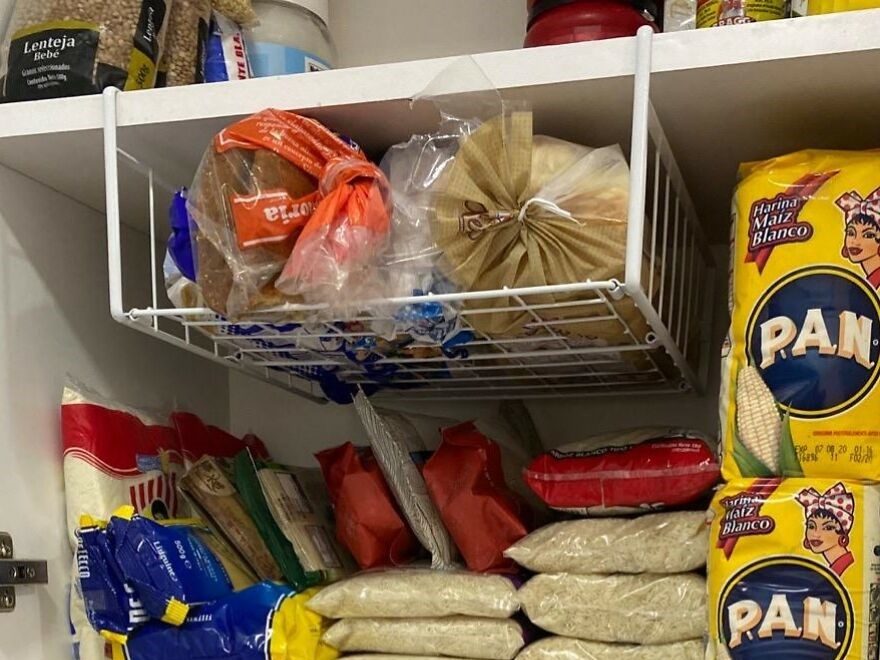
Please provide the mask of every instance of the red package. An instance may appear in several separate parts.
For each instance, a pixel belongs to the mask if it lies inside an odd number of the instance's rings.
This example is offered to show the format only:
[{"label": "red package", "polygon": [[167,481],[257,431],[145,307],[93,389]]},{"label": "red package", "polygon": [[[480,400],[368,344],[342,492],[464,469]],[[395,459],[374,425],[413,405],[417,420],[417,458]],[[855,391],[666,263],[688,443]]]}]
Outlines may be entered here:
[{"label": "red package", "polygon": [[248,434],[241,439],[215,426],[207,425],[195,414],[184,412],[175,412],[170,416],[176,429],[187,465],[191,465],[205,455],[221,458],[233,458],[243,450],[250,449],[255,457],[265,460],[270,460],[269,454],[261,440],[254,435]]},{"label": "red package", "polygon": [[553,508],[586,515],[615,515],[674,507],[688,504],[700,498],[719,481],[720,471],[716,458],[703,437],[695,432],[676,429],[659,429],[645,428],[601,436],[542,454],[530,464],[524,475],[526,482],[543,501]]},{"label": "red package", "polygon": [[470,571],[518,573],[515,563],[502,555],[505,550],[529,532],[523,521],[524,505],[506,486],[503,474],[500,449],[497,444],[478,431],[473,423],[469,422],[442,430],[442,444],[424,466],[423,475],[429,492]]},{"label": "red package", "polygon": [[314,455],[320,464],[334,508],[338,540],[351,552],[361,569],[367,569],[407,563],[416,557],[420,547],[397,507],[392,494],[370,448],[356,448],[349,442],[338,447],[325,450]]}]

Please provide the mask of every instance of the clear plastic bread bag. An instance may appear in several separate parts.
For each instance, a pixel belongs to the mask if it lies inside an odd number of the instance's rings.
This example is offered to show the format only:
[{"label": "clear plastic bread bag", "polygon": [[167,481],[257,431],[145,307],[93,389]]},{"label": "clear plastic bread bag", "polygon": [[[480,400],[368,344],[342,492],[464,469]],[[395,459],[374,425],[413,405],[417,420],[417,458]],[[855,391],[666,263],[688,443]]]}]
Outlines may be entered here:
[{"label": "clear plastic bread bag", "polygon": [[[389,268],[398,287],[411,289],[426,282],[449,280],[453,289],[463,292],[564,284],[623,277],[630,170],[619,145],[594,149],[550,137],[533,135],[531,108],[521,102],[504,101],[472,59],[463,59],[452,65],[418,99],[433,104],[441,115],[437,132],[418,136],[390,151],[383,163],[392,185],[394,211]],[[510,298],[503,296],[465,302],[463,310],[484,310],[467,318],[475,330],[490,336],[523,335],[532,318],[526,309],[514,309]],[[569,328],[571,334],[595,336],[619,331],[619,325],[605,327],[600,321]],[[578,294],[555,293],[530,296],[528,303],[570,303]],[[570,316],[579,317],[608,312],[575,306]],[[453,95],[443,93],[447,80],[470,92]]]},{"label": "clear plastic bread bag", "polygon": [[384,248],[388,228],[387,185],[381,171],[367,160],[360,148],[330,131],[316,120],[270,108],[234,124],[217,134],[205,153],[189,193],[188,208],[197,228],[194,238],[199,286],[207,304],[215,311],[234,320],[249,312],[276,308],[288,302],[340,307],[363,296],[370,283],[364,272]]}]

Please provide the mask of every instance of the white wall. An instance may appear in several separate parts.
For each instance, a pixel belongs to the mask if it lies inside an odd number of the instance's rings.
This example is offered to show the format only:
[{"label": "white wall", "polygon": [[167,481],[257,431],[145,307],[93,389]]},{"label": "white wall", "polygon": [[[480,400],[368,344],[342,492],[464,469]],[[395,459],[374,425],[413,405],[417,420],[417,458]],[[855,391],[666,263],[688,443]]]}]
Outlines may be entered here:
[{"label": "white wall", "polygon": [[[369,444],[353,406],[329,403],[322,405],[313,403],[276,387],[233,371],[230,377],[230,416],[233,432],[240,435],[249,432],[255,433],[264,440],[276,460],[295,465],[317,465],[312,458],[314,452],[350,441],[356,444]],[[466,420],[494,413],[498,407],[496,403],[455,404],[421,403],[417,405],[396,402],[391,404],[394,408],[438,417]]]},{"label": "white wall", "polygon": [[526,0],[392,0],[330,0],[330,29],[338,49],[338,66],[354,66],[521,48],[526,32]]},{"label": "white wall", "polygon": [[[59,412],[61,393],[67,374],[110,396],[133,405],[167,406],[176,401],[219,424],[227,424],[228,383],[224,369],[114,323],[108,312],[104,217],[41,185],[0,166],[0,421],[0,528],[14,535],[17,555],[49,559],[50,587],[20,588],[16,612],[0,615],[0,657],[4,660],[56,660],[70,657],[65,595],[71,559],[65,529]],[[144,237],[128,236],[126,262],[134,267],[147,262]],[[137,284],[139,273],[126,272],[127,282]],[[76,166],[101,167],[100,162]]]}]

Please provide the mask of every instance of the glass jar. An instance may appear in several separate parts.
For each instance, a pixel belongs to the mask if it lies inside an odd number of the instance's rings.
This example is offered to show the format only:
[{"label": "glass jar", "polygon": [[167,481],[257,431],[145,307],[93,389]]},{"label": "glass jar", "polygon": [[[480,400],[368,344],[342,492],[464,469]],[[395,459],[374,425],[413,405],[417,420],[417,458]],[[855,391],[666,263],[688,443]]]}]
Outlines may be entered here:
[{"label": "glass jar", "polygon": [[249,59],[254,76],[260,77],[317,71],[333,68],[335,61],[335,50],[327,25],[329,14],[328,0],[252,0],[259,23],[244,31]]}]

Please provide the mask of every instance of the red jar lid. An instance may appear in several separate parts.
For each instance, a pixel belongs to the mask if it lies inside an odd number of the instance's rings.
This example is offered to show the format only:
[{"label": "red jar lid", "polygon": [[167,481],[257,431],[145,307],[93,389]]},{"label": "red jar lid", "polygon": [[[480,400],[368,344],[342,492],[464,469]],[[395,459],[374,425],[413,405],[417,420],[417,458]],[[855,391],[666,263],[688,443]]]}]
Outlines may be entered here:
[{"label": "red jar lid", "polygon": [[530,18],[528,31],[524,46],[530,47],[563,44],[629,36],[634,36],[640,27],[647,25],[658,31],[651,13],[625,0],[529,0]]}]

